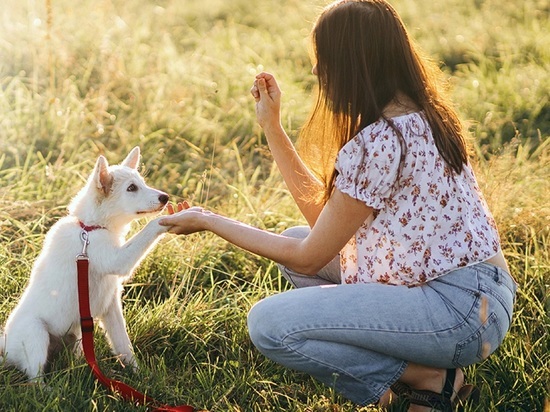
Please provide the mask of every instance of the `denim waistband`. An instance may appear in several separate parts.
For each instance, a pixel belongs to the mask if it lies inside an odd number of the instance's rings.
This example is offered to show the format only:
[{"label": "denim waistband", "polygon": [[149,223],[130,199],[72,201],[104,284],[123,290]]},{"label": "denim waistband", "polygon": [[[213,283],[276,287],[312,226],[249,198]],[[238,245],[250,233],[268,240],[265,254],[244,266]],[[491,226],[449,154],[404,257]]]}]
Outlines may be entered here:
[{"label": "denim waistband", "polygon": [[481,262],[473,265],[479,272],[493,277],[494,281],[507,287],[512,293],[514,295],[517,293],[518,285],[512,276],[505,270],[498,266],[485,262]]}]

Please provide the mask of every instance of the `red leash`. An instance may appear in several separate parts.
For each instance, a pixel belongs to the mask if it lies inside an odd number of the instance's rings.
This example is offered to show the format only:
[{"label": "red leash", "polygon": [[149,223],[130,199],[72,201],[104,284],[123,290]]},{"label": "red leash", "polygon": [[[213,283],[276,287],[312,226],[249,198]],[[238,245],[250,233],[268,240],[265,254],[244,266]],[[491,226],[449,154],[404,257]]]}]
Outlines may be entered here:
[{"label": "red leash", "polygon": [[79,306],[81,322],[82,342],[85,358],[95,377],[100,383],[112,391],[117,393],[125,399],[137,405],[150,405],[154,407],[154,412],[196,412],[195,408],[189,405],[175,406],[169,406],[161,404],[152,398],[119,381],[105,377],[102,373],[100,369],[95,356],[93,334],[94,324],[90,309],[88,277],[89,261],[86,251],[87,246],[89,243],[87,230],[85,228],[81,236],[84,243],[82,253],[76,257],[78,280],[78,288]]}]

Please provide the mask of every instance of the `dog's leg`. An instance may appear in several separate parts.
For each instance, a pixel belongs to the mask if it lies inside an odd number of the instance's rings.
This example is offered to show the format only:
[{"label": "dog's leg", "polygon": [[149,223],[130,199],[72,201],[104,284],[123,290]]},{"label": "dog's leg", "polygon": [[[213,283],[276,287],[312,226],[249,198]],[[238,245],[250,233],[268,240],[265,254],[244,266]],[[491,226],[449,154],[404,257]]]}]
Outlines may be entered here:
[{"label": "dog's leg", "polygon": [[168,227],[158,225],[159,217],[149,222],[141,231],[136,234],[118,249],[116,253],[106,253],[101,255],[102,265],[112,271],[111,273],[117,273],[123,276],[128,276],[153,247],[161,235],[167,232]]},{"label": "dog's leg", "polygon": [[11,325],[5,337],[5,356],[7,363],[12,364],[25,373],[31,382],[39,383],[43,382],[43,373],[47,362],[50,339],[49,334],[45,327],[44,323],[39,319],[24,319],[24,324],[17,324]]},{"label": "dog's leg", "polygon": [[133,348],[128,335],[125,322],[123,315],[121,302],[119,297],[115,296],[112,301],[106,312],[101,319],[101,324],[105,331],[108,340],[112,350],[115,355],[120,357],[121,361],[125,364],[130,366],[135,370],[139,369],[133,352]]}]

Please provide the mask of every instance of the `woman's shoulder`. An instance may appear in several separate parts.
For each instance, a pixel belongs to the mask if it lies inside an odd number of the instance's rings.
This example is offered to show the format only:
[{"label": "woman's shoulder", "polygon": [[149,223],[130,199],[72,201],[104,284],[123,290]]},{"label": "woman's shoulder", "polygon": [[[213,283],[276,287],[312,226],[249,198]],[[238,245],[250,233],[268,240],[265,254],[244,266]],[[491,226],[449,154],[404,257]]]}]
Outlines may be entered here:
[{"label": "woman's shoulder", "polygon": [[408,131],[412,131],[416,134],[421,131],[425,131],[427,123],[424,113],[421,111],[415,111],[406,113],[396,114],[391,117],[384,116],[363,128],[355,137],[356,143],[361,142],[376,142],[376,141],[393,139],[397,137],[397,131],[402,135],[407,134]]}]

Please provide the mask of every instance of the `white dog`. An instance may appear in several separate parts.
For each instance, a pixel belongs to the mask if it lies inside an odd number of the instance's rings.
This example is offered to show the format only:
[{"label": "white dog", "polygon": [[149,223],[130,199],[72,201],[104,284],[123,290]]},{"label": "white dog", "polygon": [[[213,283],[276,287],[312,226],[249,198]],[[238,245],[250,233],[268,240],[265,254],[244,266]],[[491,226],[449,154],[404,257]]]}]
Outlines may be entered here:
[{"label": "white dog", "polygon": [[[168,194],[147,186],[137,170],[140,160],[140,150],[136,146],[120,165],[109,166],[105,157],[100,155],[86,185],[71,202],[68,215],[59,220],[46,235],[42,252],[36,261],[30,276],[30,280],[18,304],[10,315],[0,340],[0,354],[6,364],[14,366],[24,372],[31,380],[40,381],[53,351],[64,345],[73,344],[81,338],[77,283],[77,273],[75,259],[83,250],[82,233],[84,229],[88,232],[89,282],[91,312],[93,317],[100,321],[113,351],[126,364],[136,369],[137,365],[127,332],[121,304],[122,283],[130,277],[133,271],[160,237],[169,228],[158,225],[157,221],[160,217],[151,221],[138,233],[129,240],[125,240],[132,220],[145,216],[158,213],[167,205]],[[75,345],[75,349],[81,351],[81,345]]]}]

